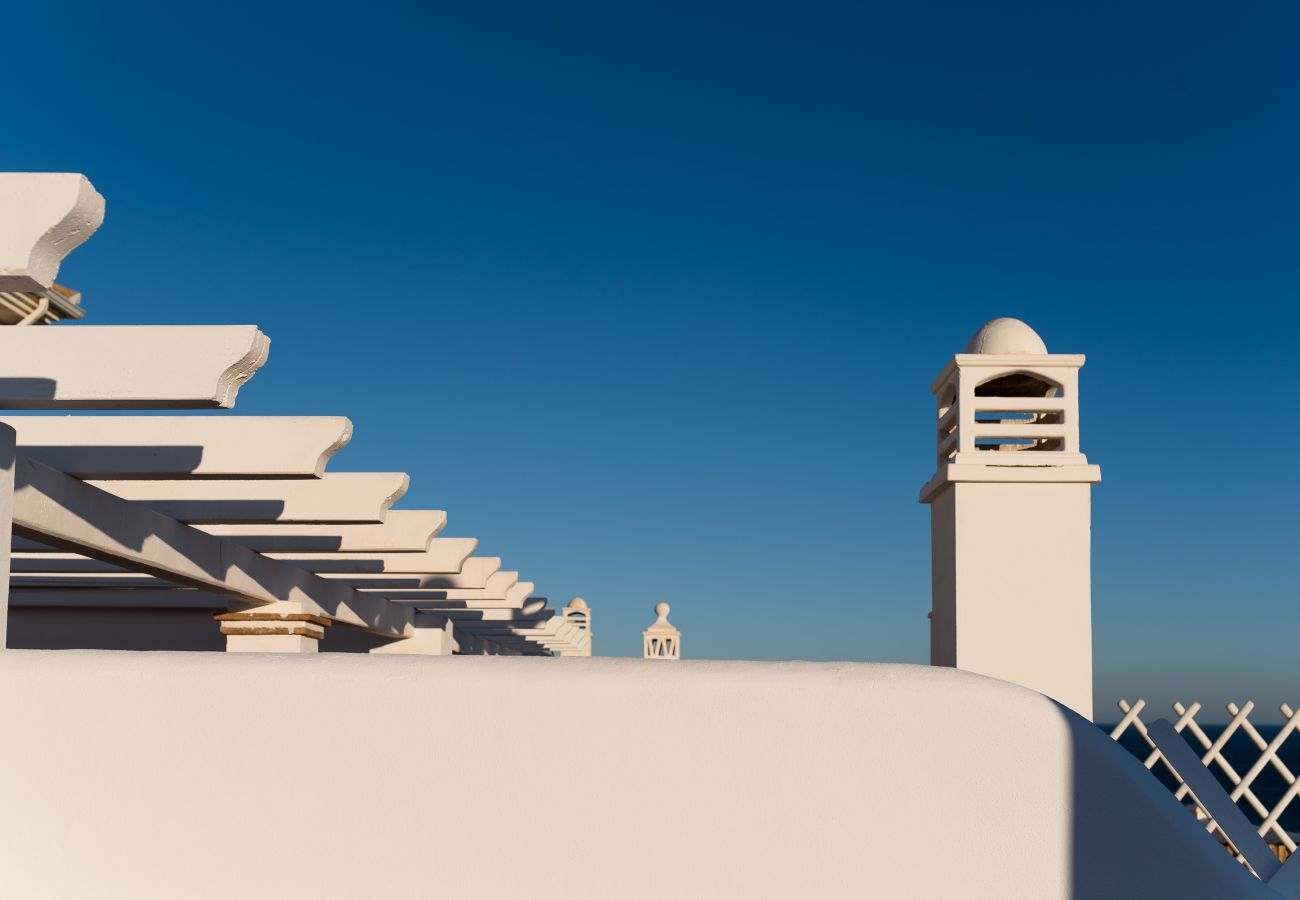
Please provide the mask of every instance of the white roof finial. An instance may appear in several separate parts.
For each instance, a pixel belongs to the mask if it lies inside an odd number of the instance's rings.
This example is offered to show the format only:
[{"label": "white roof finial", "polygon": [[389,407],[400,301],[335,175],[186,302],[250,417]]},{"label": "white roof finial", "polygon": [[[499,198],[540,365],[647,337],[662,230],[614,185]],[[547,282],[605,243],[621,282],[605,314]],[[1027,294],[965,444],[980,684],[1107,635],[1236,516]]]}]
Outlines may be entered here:
[{"label": "white roof finial", "polygon": [[649,659],[680,659],[680,632],[666,619],[671,609],[669,604],[662,601],[656,604],[654,610],[658,618],[652,625],[643,632],[643,657]]}]

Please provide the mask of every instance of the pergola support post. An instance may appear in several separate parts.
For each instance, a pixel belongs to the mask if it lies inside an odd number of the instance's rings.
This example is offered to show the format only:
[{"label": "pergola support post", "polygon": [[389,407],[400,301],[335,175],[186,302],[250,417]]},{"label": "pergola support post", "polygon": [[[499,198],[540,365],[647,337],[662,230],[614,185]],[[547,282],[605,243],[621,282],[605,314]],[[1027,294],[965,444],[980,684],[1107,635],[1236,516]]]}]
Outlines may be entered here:
[{"label": "pergola support post", "polygon": [[301,610],[299,604],[278,603],[254,610],[219,614],[214,617],[220,624],[221,634],[226,635],[226,652],[317,653],[325,630],[332,622],[328,618]]},{"label": "pergola support post", "polygon": [[431,655],[435,656],[452,655],[460,648],[452,620],[442,616],[426,614],[417,614],[413,625],[407,629],[408,637],[373,648],[370,653],[383,654]]}]

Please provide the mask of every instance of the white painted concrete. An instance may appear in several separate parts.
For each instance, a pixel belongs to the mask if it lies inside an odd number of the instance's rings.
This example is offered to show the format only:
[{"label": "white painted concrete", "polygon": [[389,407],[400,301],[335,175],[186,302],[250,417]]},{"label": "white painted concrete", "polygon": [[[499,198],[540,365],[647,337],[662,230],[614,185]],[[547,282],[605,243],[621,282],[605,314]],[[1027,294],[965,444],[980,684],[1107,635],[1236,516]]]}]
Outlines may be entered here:
[{"label": "white painted concrete", "polygon": [[262,634],[241,633],[226,635],[226,653],[271,653],[275,654],[298,653],[318,653],[319,639],[308,636],[295,634]]},{"label": "white painted concrete", "polygon": [[450,656],[460,648],[456,639],[454,624],[450,619],[435,619],[431,617],[422,617],[417,619],[407,631],[408,636],[404,639],[383,644],[370,650],[372,654],[419,655],[431,656]]},{"label": "white painted concrete", "polygon": [[498,571],[487,577],[484,588],[408,589],[396,588],[381,594],[392,602],[437,610],[451,614],[458,609],[486,611],[518,611],[531,596],[535,586],[533,582],[518,582],[518,573]]},{"label": "white painted concrete", "polygon": [[1030,327],[1014,319],[997,319],[980,328],[969,347],[980,352],[956,355],[931,386],[937,402],[937,468],[920,499],[931,507],[932,565],[931,660],[934,665],[953,666],[1021,684],[1043,692],[1090,718],[1092,714],[1092,663],[1090,561],[1090,491],[1101,475],[1080,450],[1078,375],[1084,356],[1050,353]]},{"label": "white painted concrete", "polygon": [[[93,637],[104,609],[119,603],[157,636],[169,621],[185,621],[187,637],[175,645],[193,646],[192,621],[216,598],[229,598],[219,626],[230,650],[315,652],[331,624],[344,625],[333,647],[351,653],[400,635],[408,648],[421,643],[454,650],[451,621],[441,620],[444,636],[437,638],[414,624],[423,593],[397,605],[383,595],[390,588],[467,593],[449,602],[468,613],[481,604],[503,624],[501,643],[479,641],[488,652],[539,651],[508,632],[507,622],[534,624],[546,601],[538,599],[524,612],[533,584],[496,578],[500,560],[483,560],[465,569],[478,541],[471,538],[435,538],[447,519],[440,511],[387,514],[409,485],[405,473],[323,473],[326,463],[351,437],[351,423],[342,417],[18,417],[9,417],[20,433],[15,454],[12,428],[0,421],[0,561],[29,603],[25,641],[65,647]],[[57,328],[0,328],[0,409],[170,409],[232,407],[239,388],[267,360],[270,340],[254,326],[76,326]],[[23,325],[81,314],[76,293],[52,284],[62,257],[92,233],[102,220],[103,200],[81,175],[4,174],[0,187],[0,319]],[[118,635],[99,646],[145,646]],[[0,648],[6,598],[0,590]],[[546,631],[549,646],[564,636]]]},{"label": "white painted concrete", "polygon": [[408,589],[394,587],[393,591],[386,591],[384,595],[395,601],[407,602],[418,604],[428,601],[449,601],[443,605],[454,605],[463,607],[467,604],[475,604],[480,606],[490,603],[505,603],[510,591],[518,587],[520,574],[516,571],[507,571],[497,570],[486,577],[483,587],[471,588],[457,588],[439,587],[423,589]]},{"label": "white painted concrete", "polygon": [[332,522],[383,523],[387,509],[405,493],[409,486],[409,477],[404,473],[347,473],[324,473],[320,478],[282,479],[92,480],[87,483],[121,498],[135,501],[186,523],[269,522]]},{"label": "white painted concrete", "polygon": [[104,326],[68,325],[56,327],[0,328],[0,409],[138,409],[227,408],[233,406],[238,390],[267,360],[270,340],[254,326]]},{"label": "white painted concrete", "polygon": [[[460,572],[476,548],[477,538],[437,538],[430,541],[427,550],[414,552],[380,553],[354,552],[323,553],[316,551],[265,551],[264,555],[302,567],[311,571],[332,576],[421,573],[453,574]],[[476,570],[490,564],[485,561],[477,565]]]},{"label": "white painted concrete", "polygon": [[83,175],[68,173],[0,173],[0,291],[38,292],[52,287],[63,258],[93,234],[104,220],[105,201]]},{"label": "white painted concrete", "polygon": [[120,567],[105,561],[66,551],[34,552],[22,550],[13,550],[10,559],[10,574],[31,574],[50,573],[54,574],[77,573],[116,573],[122,571]]},{"label": "white painted concrete", "polygon": [[409,619],[409,612],[382,599],[357,592],[345,584],[323,579],[303,570],[267,558],[247,548],[192,529],[141,504],[132,503],[19,455],[16,467],[13,513],[13,529],[19,536],[70,549],[150,575],[163,575],[179,584],[212,589],[252,603],[275,603],[286,599],[311,608],[306,610],[375,631],[401,633]]},{"label": "white painted concrete", "polygon": [[512,626],[509,631],[516,636],[537,643],[563,656],[590,656],[590,637],[585,630],[571,623],[561,616],[555,616],[535,624],[520,626]]},{"label": "white painted concrete", "polygon": [[1089,555],[1090,484],[954,483],[931,501],[934,529],[951,533],[934,536],[933,664],[951,665],[1021,684],[1044,692],[1092,718],[1091,604]]},{"label": "white painted concrete", "polygon": [[[416,572],[417,566],[411,565],[412,572],[405,574],[391,571],[371,577],[361,576],[347,577],[348,583],[361,590],[379,593],[389,590],[420,590],[477,589],[486,587],[489,578],[500,570],[501,561],[499,557],[471,557],[462,562],[458,571],[442,573]],[[331,573],[320,573],[324,577],[336,577]]]},{"label": "white painted concrete", "polygon": [[[26,571],[27,565],[23,559],[16,559],[11,562],[11,584],[15,587],[53,587],[78,588],[83,590],[104,589],[114,589],[130,587],[155,588],[168,586],[173,583],[169,579],[119,568],[109,563],[102,564],[102,570],[96,571],[88,564],[87,570],[54,572]],[[55,563],[69,568],[70,564]]]},{"label": "white painted concrete", "polygon": [[1162,786],[1104,734],[1036,693],[959,671],[898,665],[684,662],[670,667],[638,659],[537,660],[334,654],[274,655],[9,651],[0,655],[0,710],[7,736],[0,744],[0,867],[7,896],[48,900],[418,897],[652,898],[884,897],[922,900],[1268,898],[1271,893],[1220,850]]},{"label": "white painted concrete", "polygon": [[346,417],[142,416],[77,416],[6,416],[2,420],[17,430],[20,453],[79,478],[106,479],[175,476],[179,475],[276,478],[321,476],[327,461],[350,441],[353,426]]},{"label": "white painted concrete", "polygon": [[428,549],[431,541],[444,529],[447,519],[446,511],[412,510],[395,510],[389,509],[383,522],[374,524],[296,523],[200,524],[195,527],[208,533],[231,538],[236,542],[259,551],[303,551],[314,550],[350,552],[420,552]]}]

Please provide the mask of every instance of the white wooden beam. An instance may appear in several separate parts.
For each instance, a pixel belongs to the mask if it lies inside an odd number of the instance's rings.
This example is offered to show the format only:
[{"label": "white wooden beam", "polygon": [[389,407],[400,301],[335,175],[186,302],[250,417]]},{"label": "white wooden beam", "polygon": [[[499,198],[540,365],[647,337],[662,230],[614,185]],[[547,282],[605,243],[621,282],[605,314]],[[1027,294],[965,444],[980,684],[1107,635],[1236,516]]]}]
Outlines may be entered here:
[{"label": "white wooden beam", "polygon": [[11,553],[10,562],[10,572],[14,574],[71,573],[113,573],[123,571],[120,566],[80,554],[63,550],[37,553],[16,550]]},{"label": "white wooden beam", "polygon": [[578,640],[576,632],[581,630],[557,617],[537,625],[521,626],[511,626],[511,630],[515,635],[524,639],[530,640],[552,649],[576,647]]},{"label": "white wooden beam", "polygon": [[185,523],[276,522],[340,522],[383,523],[388,507],[406,492],[410,480],[405,473],[327,473],[316,479],[266,479],[94,480],[87,483],[124,499],[136,501]]},{"label": "white wooden beam", "polygon": [[[414,612],[410,626],[394,642],[372,652],[425,654],[430,652],[421,639],[429,629],[441,629],[450,621],[456,621],[462,635],[482,635],[495,640],[508,639],[511,634],[540,648],[563,652],[580,648],[582,637],[575,634],[572,645],[564,643],[565,630],[550,634],[547,617],[559,618],[551,608],[526,616],[519,610],[503,609],[484,611],[456,610],[445,612]],[[113,590],[98,590],[14,587],[9,604],[14,607],[37,608],[101,609],[106,608],[219,610],[227,608],[230,597],[211,591],[160,585],[160,586]],[[472,640],[467,642],[466,649],[474,649]]]},{"label": "white wooden beam", "polygon": [[[472,538],[440,538],[430,551],[416,553],[382,554],[345,553],[335,554],[262,553],[268,558],[277,559],[320,575],[344,579],[390,574],[398,583],[412,576],[426,575],[444,580],[449,587],[456,583],[448,580],[464,577],[480,588],[487,577],[499,569],[501,559],[492,557],[470,557],[477,541]],[[119,571],[121,567],[77,553],[48,549],[38,552],[15,549],[12,553],[10,566],[13,573],[67,573],[88,572],[101,573]]]},{"label": "white wooden beam", "polygon": [[[457,609],[474,610],[519,610],[531,595],[535,585],[531,582],[514,582],[502,590],[492,585],[492,578],[489,578],[489,587],[481,589],[450,589],[442,591],[429,591],[426,595],[411,599],[408,592],[394,592],[382,594],[393,603],[413,606],[422,609],[449,612]],[[513,576],[517,579],[517,573],[496,573],[502,576]]]},{"label": "white wooden beam", "polygon": [[[316,554],[342,552],[386,554],[393,553],[421,554],[429,550],[432,542],[445,526],[447,514],[441,511],[395,510],[389,509],[384,522],[375,524],[253,523],[248,524],[196,523],[194,527],[258,551],[290,551]],[[39,552],[52,552],[53,548],[16,536],[13,541],[14,551]]]},{"label": "white wooden beam", "polygon": [[[328,557],[297,559],[295,554],[262,554],[314,573],[323,578],[344,583],[368,593],[381,594],[394,593],[439,598],[448,589],[482,589],[499,569],[501,560],[495,557],[471,557],[475,539],[438,539],[433,552],[402,554],[339,554],[339,561]],[[80,586],[87,590],[159,586],[159,580],[152,576],[126,570],[113,563],[80,554],[46,548],[39,552],[15,549],[9,566],[13,583],[26,587],[43,586]],[[372,562],[377,568],[384,565],[387,558],[397,560],[393,564],[410,572],[365,572],[365,563]],[[416,561],[406,564],[403,557],[412,557]]]},{"label": "white wooden beam", "polygon": [[131,503],[20,455],[17,459],[13,511],[13,531],[28,538],[182,584],[211,590],[254,604],[298,603],[305,612],[322,615],[381,633],[400,635],[410,620],[410,612],[377,597],[363,594],[344,584],[322,579],[304,570],[265,557],[245,547],[198,531],[140,504]]},{"label": "white wooden beam", "polygon": [[353,426],[346,417],[138,416],[8,416],[1,419],[16,429],[21,454],[82,479],[129,479],[185,476],[266,477],[319,477],[329,459],[350,441]]},{"label": "white wooden beam", "polygon": [[[373,575],[355,575],[346,577],[347,582],[362,591],[415,599],[422,596],[431,596],[449,589],[481,589],[486,587],[489,579],[499,571],[501,560],[495,557],[471,557],[465,561],[460,571],[455,573],[381,573]],[[318,573],[327,578],[340,577],[330,573]]]},{"label": "white wooden beam", "polygon": [[269,352],[269,339],[254,326],[74,326],[54,327],[0,328],[0,409],[144,409],[227,408],[233,406],[238,389],[263,365]]},{"label": "white wooden beam", "polygon": [[445,528],[447,518],[445,511],[405,510],[390,510],[381,524],[307,524],[303,523],[201,524],[195,526],[208,533],[223,536],[259,551],[413,552],[427,551],[431,541]]},{"label": "white wooden beam", "polygon": [[40,292],[52,287],[62,259],[93,234],[102,223],[105,206],[104,199],[83,175],[67,173],[0,173],[0,209],[5,213],[0,219],[0,291]]},{"label": "white wooden beam", "polygon": [[473,635],[484,641],[490,641],[500,646],[510,648],[523,653],[551,653],[559,649],[576,649],[576,645],[565,639],[563,631],[552,634],[541,634],[530,636],[519,632],[527,630],[532,623],[525,617],[520,617],[516,611],[506,610],[491,610],[478,613],[481,618],[475,618],[473,613],[454,614],[450,616],[457,630],[464,634]]},{"label": "white wooden beam", "polygon": [[11,572],[10,585],[15,588],[56,588],[92,591],[113,590],[132,588],[160,588],[175,585],[173,580],[139,572],[121,571],[106,571],[100,572],[75,571],[71,572]]},{"label": "white wooden beam", "polygon": [[508,591],[518,583],[519,573],[514,571],[497,571],[488,576],[483,587],[473,588],[436,587],[432,588],[404,588],[394,585],[393,590],[381,589],[382,594],[393,602],[417,606],[423,603],[435,603],[441,601],[456,601],[451,605],[460,604],[467,600],[504,600]]},{"label": "white wooden beam", "polygon": [[[458,573],[470,559],[478,543],[475,538],[436,538],[430,542],[429,548],[423,552],[389,553],[338,552],[333,553],[268,551],[263,555],[302,567],[319,574],[364,575],[384,573],[422,574],[427,573]],[[476,568],[481,568],[486,562],[479,562]],[[497,569],[501,560],[495,559]]]},{"label": "white wooden beam", "polygon": [[40,608],[48,607],[97,609],[102,608],[184,609],[227,610],[231,597],[209,591],[170,586],[150,588],[146,587],[117,590],[92,590],[61,588],[31,588],[15,586],[10,593],[10,606]]},{"label": "white wooden beam", "polygon": [[514,633],[514,623],[527,624],[528,620],[519,618],[517,610],[470,611],[460,610],[447,613],[420,612],[416,614],[414,625],[416,629],[437,628],[449,620],[454,623],[454,630],[461,644],[461,651],[472,654],[498,652],[507,648],[510,652],[534,655],[549,655],[552,651],[544,645]]}]

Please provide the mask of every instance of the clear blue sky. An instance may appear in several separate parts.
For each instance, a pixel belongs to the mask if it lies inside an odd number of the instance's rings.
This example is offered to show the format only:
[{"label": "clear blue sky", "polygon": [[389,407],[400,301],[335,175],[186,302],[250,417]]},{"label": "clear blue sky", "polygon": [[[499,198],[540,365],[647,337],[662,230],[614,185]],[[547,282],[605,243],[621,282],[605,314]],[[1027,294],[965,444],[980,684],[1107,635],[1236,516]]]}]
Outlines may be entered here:
[{"label": "clear blue sky", "polygon": [[1293,4],[842,4],[393,4],[354,5],[22,3],[6,11],[6,34],[22,43],[1,86],[0,170],[85,171],[109,201],[105,227],[64,266],[97,323],[258,323],[273,338],[271,361],[240,395],[238,413],[349,414],[357,432],[335,469],[410,471],[413,487],[402,505],[448,509],[449,533],[475,535],[558,603],[577,593],[592,602],[601,653],[634,654],[654,601],[670,600],[689,656],[923,661],[927,655],[928,519],[916,493],[932,471],[930,379],[986,318],[1023,317],[1059,352],[1085,352],[1083,445],[1106,479],[1094,492],[1094,607],[1099,711],[1122,695],[1297,702],[1298,673],[1296,288],[1300,287],[1300,8]]}]

